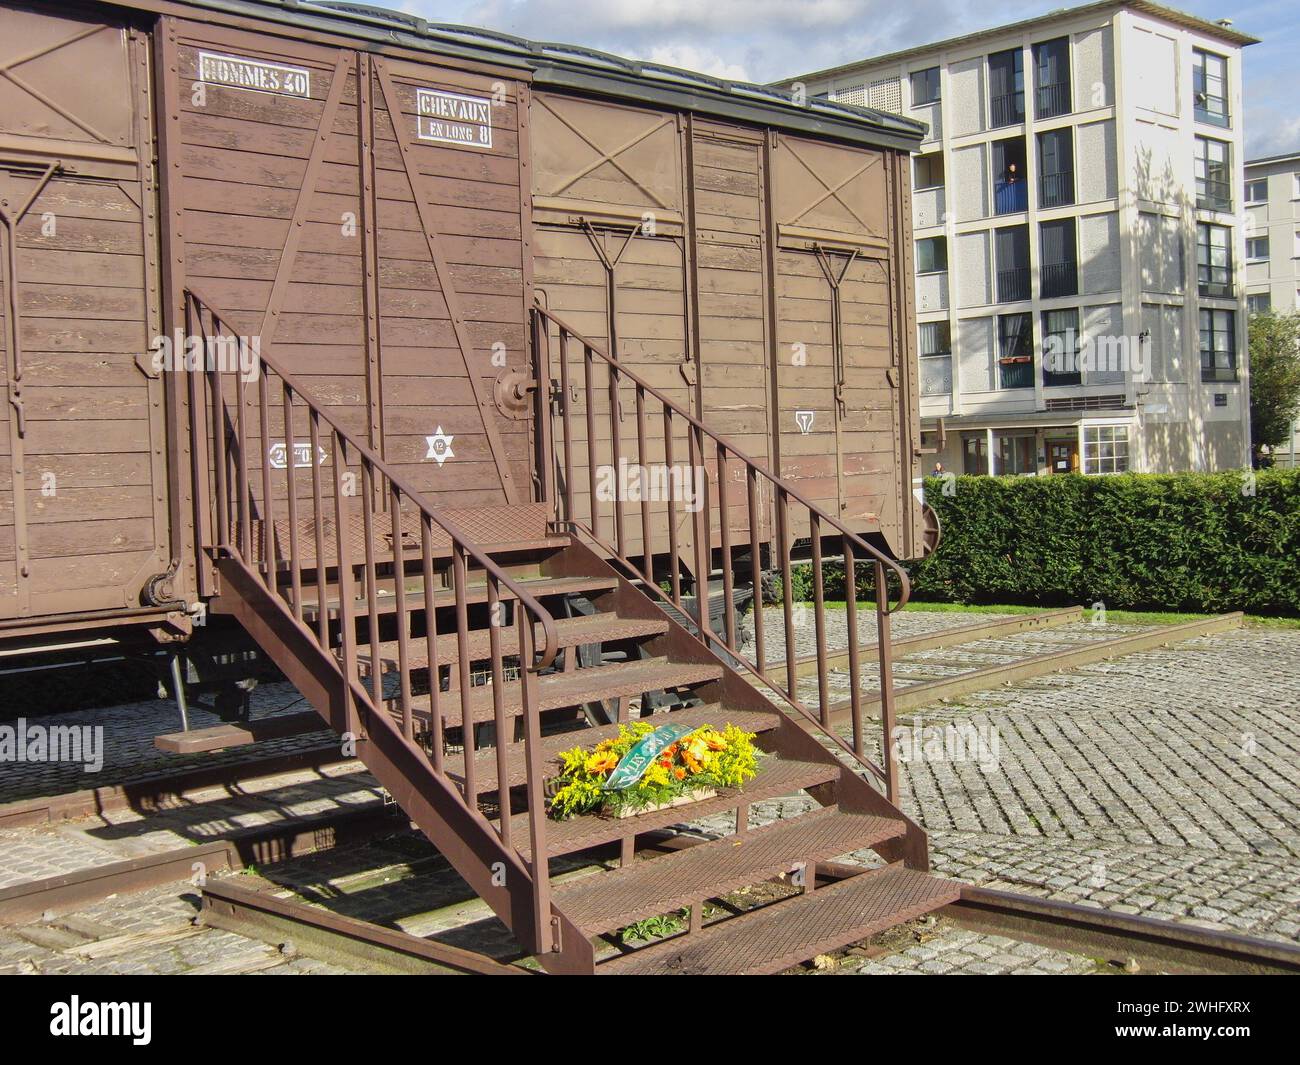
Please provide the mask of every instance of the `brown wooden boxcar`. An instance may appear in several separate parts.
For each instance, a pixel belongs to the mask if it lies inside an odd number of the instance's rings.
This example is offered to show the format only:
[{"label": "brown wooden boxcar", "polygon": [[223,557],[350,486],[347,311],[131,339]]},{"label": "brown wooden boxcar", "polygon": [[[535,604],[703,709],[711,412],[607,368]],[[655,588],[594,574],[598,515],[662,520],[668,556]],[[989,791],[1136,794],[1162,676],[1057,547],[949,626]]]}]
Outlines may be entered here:
[{"label": "brown wooden boxcar", "polygon": [[[924,552],[927,527],[913,488],[920,459],[906,165],[922,128],[899,118],[574,49],[447,27],[356,5],[252,0],[124,0],[119,4],[0,2],[0,305],[6,390],[0,448],[0,656],[47,651],[90,625],[180,645],[207,609],[225,622],[167,653],[185,730],[155,740],[165,751],[196,752],[332,728],[529,953],[551,972],[772,972],[954,902],[961,887],[929,876],[925,832],[900,809],[889,620],[909,594],[903,560]],[[611,816],[550,805],[573,734],[613,740],[635,713],[666,758],[705,727],[762,750],[751,771]],[[191,730],[184,716],[182,658],[192,667],[238,626],[299,691],[311,711]],[[703,927],[704,901],[869,848],[881,867]],[[797,658],[807,618],[784,580],[780,608],[742,615],[732,604],[802,549],[812,564],[814,659]],[[615,958],[600,938],[638,920],[692,906],[689,934]],[[732,812],[736,834],[655,858],[636,847],[673,823]],[[830,675],[824,562],[847,560],[843,678]],[[619,869],[552,884],[550,859],[616,844]],[[749,832],[749,805],[803,791],[810,812]],[[858,596],[875,586],[873,647],[858,637]]]},{"label": "brown wooden boxcar", "polygon": [[[901,119],[587,52],[454,28],[354,5],[276,2],[132,0],[120,5],[4,3],[0,8],[0,304],[7,394],[0,429],[0,632],[25,633],[156,617],[189,609],[210,590],[194,522],[207,505],[188,450],[191,395],[183,375],[159,371],[154,338],[185,336],[187,289],[291,369],[355,433],[439,506],[515,505],[536,499],[555,475],[530,410],[508,402],[511,383],[536,378],[529,310],[537,302],[849,525],[906,559],[922,553],[922,514],[913,497],[919,442],[913,345],[907,159],[919,128]],[[585,446],[580,394],[572,385],[574,445]],[[271,424],[265,445],[283,464],[284,427]],[[431,436],[452,438],[452,458],[436,462]],[[627,530],[626,550],[643,550],[640,528]],[[578,488],[571,503],[585,515],[592,501]]]}]

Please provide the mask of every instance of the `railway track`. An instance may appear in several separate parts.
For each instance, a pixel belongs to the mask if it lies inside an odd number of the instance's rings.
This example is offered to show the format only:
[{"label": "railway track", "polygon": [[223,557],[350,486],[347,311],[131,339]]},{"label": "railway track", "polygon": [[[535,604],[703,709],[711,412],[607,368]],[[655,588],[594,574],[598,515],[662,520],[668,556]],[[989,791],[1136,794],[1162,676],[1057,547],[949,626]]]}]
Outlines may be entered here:
[{"label": "railway track", "polygon": [[[196,971],[256,972],[285,962],[280,947],[338,969],[360,972],[518,974],[529,971],[520,964],[335,911],[282,886],[253,877],[227,875],[274,864],[287,869],[303,857],[343,846],[358,846],[409,827],[392,806],[376,800],[350,808],[279,820],[218,839],[0,888],[0,926],[19,927],[87,964],[109,964],[126,954],[190,942],[203,929],[174,921],[136,935],[91,935],[78,914],[112,897],[143,897],[152,892],[198,892],[199,925],[237,935],[249,948],[235,953],[228,965]],[[1130,964],[1148,972],[1231,973],[1300,973],[1300,949],[1290,944],[967,885],[958,900],[937,912],[942,921],[955,927],[1029,943],[1073,955]],[[232,795],[244,790],[232,772],[245,778],[338,761],[332,752],[314,751],[253,761],[236,767],[190,769],[174,776],[0,807],[0,830],[47,824],[114,810],[155,810],[188,798],[202,788],[223,784]],[[941,679],[946,691],[1000,687],[1005,676],[1016,680],[1240,625],[1239,614],[1096,640],[1065,653],[1053,652]],[[1077,623],[1079,611],[1056,612],[963,625],[900,640],[901,650],[926,651]],[[704,840],[664,831],[641,841],[654,851],[679,850]],[[816,884],[823,887],[861,872],[861,866],[819,863]],[[934,682],[921,682],[899,690],[934,693]]]}]

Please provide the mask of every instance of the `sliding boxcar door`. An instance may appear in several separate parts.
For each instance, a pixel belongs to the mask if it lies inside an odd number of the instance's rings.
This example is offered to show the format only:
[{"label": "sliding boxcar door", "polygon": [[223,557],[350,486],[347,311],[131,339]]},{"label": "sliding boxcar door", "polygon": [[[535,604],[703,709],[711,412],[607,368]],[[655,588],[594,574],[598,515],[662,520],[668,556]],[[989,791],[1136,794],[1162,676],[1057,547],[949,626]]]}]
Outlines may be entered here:
[{"label": "sliding boxcar door", "polygon": [[[379,331],[385,455],[433,498],[459,507],[525,502],[531,497],[527,421],[507,419],[494,401],[494,381],[507,367],[526,367],[523,222],[521,212],[518,107],[520,85],[513,81],[436,66],[361,56],[363,99],[370,100],[369,132],[375,146],[373,183],[378,302],[369,327]],[[447,452],[429,446],[439,430],[452,441]]]},{"label": "sliding boxcar door", "polygon": [[[688,158],[692,279],[699,367],[699,406],[701,421],[760,464],[771,466],[770,380],[764,222],[766,177],[762,134],[732,126],[691,120]],[[727,470],[731,544],[748,548],[750,541],[745,471],[739,462],[731,462]],[[771,537],[771,492],[767,482],[759,479],[757,538],[761,544]],[[715,544],[720,540],[720,530],[714,528]]]},{"label": "sliding boxcar door", "polygon": [[897,500],[901,492],[897,438],[899,354],[893,339],[887,157],[881,153],[778,136],[772,140],[773,210],[775,232],[777,425],[782,471],[808,498],[858,531],[891,533],[897,522]]},{"label": "sliding boxcar door", "polygon": [[125,24],[4,8],[0,13],[0,298],[6,395],[0,433],[0,616],[31,616],[140,606],[144,583],[169,567],[161,386],[145,355],[159,327],[147,40]]},{"label": "sliding boxcar door", "polygon": [[[434,503],[471,506],[515,503],[529,499],[527,428],[504,417],[492,403],[492,381],[504,366],[524,364],[523,271],[514,83],[446,68],[222,28],[163,20],[180,90],[178,114],[168,125],[177,180],[172,198],[183,210],[182,275],[214,308],[279,362],[353,434],[394,464]],[[273,410],[267,447],[282,456],[285,432]],[[302,494],[309,492],[310,469],[297,472]],[[306,440],[306,423],[294,427],[295,443]]]},{"label": "sliding boxcar door", "polygon": [[[690,316],[682,183],[682,131],[675,115],[537,92],[532,99],[533,215],[535,226],[534,284],[544,305],[676,403],[694,412],[698,372],[688,331]],[[635,399],[632,387],[624,387],[616,419],[611,423],[604,362],[596,359],[594,376],[595,460],[598,467],[612,462],[611,424],[620,440],[620,462],[661,467],[665,458],[661,407],[652,398],[647,407],[648,426],[646,454],[638,456]],[[575,508],[581,518],[591,514],[586,469],[587,448],[582,353],[576,344],[570,350],[569,373],[578,390],[570,395],[573,454],[582,476],[575,479]],[[639,503],[626,507],[625,554],[642,552]],[[667,507],[658,501],[652,508],[652,551],[667,551]],[[685,425],[676,425],[674,466],[687,462]],[[612,503],[605,501],[602,533],[612,542]],[[678,507],[680,544],[689,536],[690,516]]]}]

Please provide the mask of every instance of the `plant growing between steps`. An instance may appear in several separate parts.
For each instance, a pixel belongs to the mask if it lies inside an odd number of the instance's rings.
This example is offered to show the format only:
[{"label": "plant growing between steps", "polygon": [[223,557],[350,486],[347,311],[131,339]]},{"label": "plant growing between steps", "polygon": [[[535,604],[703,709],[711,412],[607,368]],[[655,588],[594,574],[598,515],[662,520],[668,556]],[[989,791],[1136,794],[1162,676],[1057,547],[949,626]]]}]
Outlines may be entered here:
[{"label": "plant growing between steps", "polygon": [[759,753],[752,743],[756,736],[729,723],[720,731],[708,724],[677,738],[657,752],[641,774],[622,787],[610,787],[611,781],[626,756],[659,730],[653,723],[643,720],[621,725],[617,736],[598,743],[594,748],[575,747],[560,754],[562,767],[549,813],[558,820],[597,810],[615,816],[670,805],[703,792],[712,792],[719,788],[739,789],[756,774]]}]

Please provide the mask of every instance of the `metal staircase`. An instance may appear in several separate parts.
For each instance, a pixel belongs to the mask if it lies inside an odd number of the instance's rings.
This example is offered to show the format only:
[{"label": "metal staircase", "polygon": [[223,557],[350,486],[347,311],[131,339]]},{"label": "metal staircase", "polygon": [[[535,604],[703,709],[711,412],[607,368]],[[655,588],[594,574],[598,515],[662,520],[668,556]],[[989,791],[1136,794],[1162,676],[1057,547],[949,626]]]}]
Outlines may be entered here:
[{"label": "metal staircase", "polygon": [[[760,608],[752,647],[739,641],[731,610],[720,634],[711,632],[706,604],[692,614],[682,586],[710,573],[714,557],[732,558],[732,532],[740,528],[758,560],[760,483],[767,486],[784,552],[796,527],[812,534],[819,579],[826,537],[840,537],[848,558],[870,558],[876,569],[883,680],[888,674],[888,574],[895,564],[661,397],[659,446],[671,459],[675,418],[688,432],[691,458],[713,455],[713,503],[694,512],[664,576],[651,571],[653,513],[643,507],[640,564],[632,561],[621,504],[615,503],[613,543],[605,543],[595,492],[579,512],[577,438],[566,386],[559,414],[563,459],[550,447],[549,413],[538,430],[543,502],[510,508],[434,509],[263,352],[260,377],[248,384],[215,368],[191,381],[196,516],[214,608],[236,617],[435,845],[547,971],[559,973],[767,973],[847,944],[956,900],[957,886],[929,876],[924,832],[897,809],[893,768],[868,759],[860,707],[851,744],[829,729],[829,672],[819,670],[817,713],[801,701],[790,652],[784,678],[769,657]],[[563,749],[596,742],[653,705],[656,718],[754,731],[766,756],[745,789],[624,818],[549,819],[545,799]],[[608,421],[622,419],[621,388],[634,390],[643,461],[648,459],[645,408],[658,393],[542,311],[533,321],[539,358],[548,359],[543,332],[581,346],[585,367],[587,440],[597,440],[593,368],[604,366]],[[791,872],[803,890],[746,913],[704,921],[704,902]],[[691,912],[688,932],[631,952],[615,950],[604,936],[638,920],[686,908]],[[683,822],[729,812],[733,834],[660,853],[637,848]],[[881,855],[884,865],[818,888],[816,864],[865,848]],[[759,828],[749,826],[750,804],[803,792],[814,800],[808,813]],[[615,867],[552,884],[550,859],[600,849]],[[186,296],[191,333],[213,337],[235,335],[193,291]],[[267,459],[270,441],[310,444],[311,469],[274,468]],[[748,518],[733,522],[725,487],[732,467],[744,471]],[[783,602],[785,648],[795,645],[789,587]],[[825,628],[820,599],[813,610],[818,650],[825,659]],[[565,599],[582,596],[594,612],[565,617]],[[593,724],[581,707],[603,706],[608,724]],[[679,623],[652,600],[655,594],[673,606]],[[731,566],[722,566],[730,602]],[[678,555],[695,559],[684,574]]]}]

